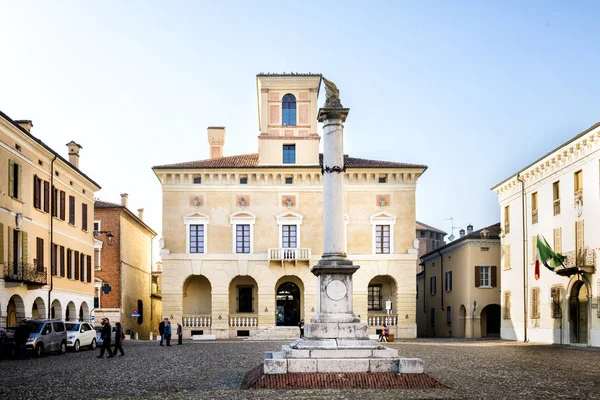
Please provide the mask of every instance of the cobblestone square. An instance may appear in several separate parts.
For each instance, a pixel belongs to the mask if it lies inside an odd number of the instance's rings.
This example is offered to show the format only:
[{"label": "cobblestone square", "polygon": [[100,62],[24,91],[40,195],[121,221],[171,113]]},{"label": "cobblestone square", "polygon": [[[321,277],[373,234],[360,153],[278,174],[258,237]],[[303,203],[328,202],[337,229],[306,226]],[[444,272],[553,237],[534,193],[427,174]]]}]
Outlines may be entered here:
[{"label": "cobblestone square", "polygon": [[155,398],[278,399],[286,397],[301,399],[434,398],[600,398],[600,351],[593,349],[529,344],[501,341],[471,341],[446,339],[391,342],[390,347],[398,348],[403,356],[423,358],[428,372],[449,388],[432,390],[325,390],[273,391],[265,390],[243,391],[239,388],[245,373],[262,361],[264,351],[279,349],[284,342],[221,341],[197,343],[186,341],[183,346],[160,347],[157,342],[127,341],[124,347],[127,354],[123,357],[97,359],[98,351],[83,350],[78,353],[68,353],[64,356],[50,355],[43,358],[0,362],[0,399]]}]

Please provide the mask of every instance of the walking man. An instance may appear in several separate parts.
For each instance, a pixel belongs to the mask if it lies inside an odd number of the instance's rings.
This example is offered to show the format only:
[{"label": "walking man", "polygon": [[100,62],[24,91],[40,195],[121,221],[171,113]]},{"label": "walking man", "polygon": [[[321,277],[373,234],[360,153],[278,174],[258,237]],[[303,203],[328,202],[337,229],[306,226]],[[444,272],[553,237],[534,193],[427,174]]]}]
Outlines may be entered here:
[{"label": "walking man", "polygon": [[304,336],[304,321],[302,318],[298,324],[300,331],[300,338],[303,338]]},{"label": "walking man", "polygon": [[178,323],[177,326],[178,343],[176,344],[181,345],[182,345],[182,338],[183,334],[182,329],[182,325]]},{"label": "walking man", "polygon": [[117,354],[117,351],[120,351],[120,356],[124,356],[124,351],[122,347],[122,343],[125,338],[125,334],[124,333],[120,322],[116,322],[115,325],[115,347],[113,355],[112,355],[108,357],[112,357]]},{"label": "walking man", "polygon": [[167,346],[171,346],[170,342],[171,338],[172,332],[171,322],[167,320],[167,322],[165,326],[166,345]]},{"label": "walking man", "polygon": [[102,327],[101,336],[103,343],[101,348],[100,355],[96,358],[103,358],[105,350],[108,350],[109,358],[114,356],[110,348],[111,342],[111,326],[108,318],[103,318],[102,323],[103,329]]},{"label": "walking man", "polygon": [[161,346],[163,346],[163,344],[165,333],[165,327],[167,319],[165,317],[159,324],[160,345]]}]

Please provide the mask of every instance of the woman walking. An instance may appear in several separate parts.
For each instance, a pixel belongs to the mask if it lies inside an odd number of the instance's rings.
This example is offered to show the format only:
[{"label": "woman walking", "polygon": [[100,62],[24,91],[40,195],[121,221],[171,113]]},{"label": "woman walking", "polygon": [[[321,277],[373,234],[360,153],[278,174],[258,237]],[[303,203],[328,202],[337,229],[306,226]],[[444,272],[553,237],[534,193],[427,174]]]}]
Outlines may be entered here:
[{"label": "woman walking", "polygon": [[177,326],[178,343],[177,343],[178,345],[182,345],[182,335],[183,337],[182,325],[178,323]]},{"label": "woman walking", "polygon": [[123,331],[122,326],[120,322],[116,322],[115,325],[115,348],[113,353],[114,354],[108,357],[112,357],[117,354],[117,351],[120,351],[120,356],[124,356],[124,351],[122,347],[122,343],[125,338],[125,335]]}]

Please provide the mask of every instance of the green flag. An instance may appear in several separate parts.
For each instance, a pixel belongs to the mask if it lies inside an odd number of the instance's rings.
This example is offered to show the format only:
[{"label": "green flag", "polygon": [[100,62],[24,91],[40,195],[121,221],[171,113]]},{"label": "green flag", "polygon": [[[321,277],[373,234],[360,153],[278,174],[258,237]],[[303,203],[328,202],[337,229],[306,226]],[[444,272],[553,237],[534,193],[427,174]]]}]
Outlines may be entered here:
[{"label": "green flag", "polygon": [[541,262],[549,269],[553,271],[559,266],[564,266],[564,262],[566,259],[566,257],[559,253],[555,253],[546,240],[542,235],[538,235],[537,240],[537,245],[538,257]]}]

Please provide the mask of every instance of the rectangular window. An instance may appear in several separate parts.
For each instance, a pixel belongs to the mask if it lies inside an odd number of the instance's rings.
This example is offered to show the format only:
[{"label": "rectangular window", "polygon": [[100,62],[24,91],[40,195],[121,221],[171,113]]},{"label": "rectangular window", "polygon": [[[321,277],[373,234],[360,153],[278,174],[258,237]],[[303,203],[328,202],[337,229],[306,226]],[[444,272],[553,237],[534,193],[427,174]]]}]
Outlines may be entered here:
[{"label": "rectangular window", "polygon": [[240,184],[247,184],[248,182],[248,178],[246,177],[240,177]]},{"label": "rectangular window", "polygon": [[41,197],[41,186],[42,180],[36,175],[34,175],[33,184],[33,204],[36,209],[41,210],[42,206],[40,205],[42,204]]},{"label": "rectangular window", "polygon": [[37,271],[40,272],[44,272],[44,240],[41,238],[36,238],[36,259]]},{"label": "rectangular window", "polygon": [[80,278],[80,255],[79,251],[75,251],[74,254],[74,280],[79,280]]},{"label": "rectangular window", "polygon": [[557,286],[551,288],[551,318],[562,318],[562,291],[561,287]]},{"label": "rectangular window", "polygon": [[59,254],[60,262],[60,275],[61,277],[65,277],[66,270],[65,257],[65,248],[64,246],[60,246]]},{"label": "rectangular window", "polygon": [[378,178],[378,183],[387,183],[387,175],[380,175]]},{"label": "rectangular window", "polygon": [[253,286],[238,286],[238,308],[237,312],[243,313],[248,311],[249,313],[253,312]]},{"label": "rectangular window", "polygon": [[47,213],[50,211],[50,185],[48,181],[43,181],[43,198],[44,196],[43,203],[43,211]]},{"label": "rectangular window", "polygon": [[531,319],[539,319],[540,317],[540,287],[536,287],[531,289]]},{"label": "rectangular window", "polygon": [[60,191],[60,219],[64,221],[66,217],[66,214],[65,209],[66,211],[65,202],[66,194],[64,191]]},{"label": "rectangular window", "polygon": [[190,225],[190,246],[189,253],[204,253],[204,225]]},{"label": "rectangular window", "polygon": [[376,311],[382,309],[382,304],[381,293],[382,285],[368,285],[368,310],[372,310]]},{"label": "rectangular window", "polygon": [[58,193],[57,189],[53,187],[52,190],[52,207],[51,205],[52,211],[52,216],[54,217],[58,217]]},{"label": "rectangular window", "polygon": [[286,164],[293,164],[296,162],[296,158],[295,145],[283,145],[283,163]]},{"label": "rectangular window", "polygon": [[511,249],[510,245],[505,245],[504,248],[504,263],[505,269],[510,269],[511,267]]},{"label": "rectangular window", "polygon": [[286,177],[285,179],[285,183],[288,184],[293,184],[293,177]]},{"label": "rectangular window", "polygon": [[297,248],[297,225],[282,225],[282,248]]},{"label": "rectangular window", "polygon": [[376,250],[376,254],[390,254],[390,225],[376,225],[375,240]]},{"label": "rectangular window", "polygon": [[73,196],[69,196],[69,224],[74,225],[75,225],[75,197]]},{"label": "rectangular window", "polygon": [[447,306],[446,309],[447,322],[447,326],[452,326],[452,308],[451,306]]},{"label": "rectangular window", "polygon": [[445,274],[445,291],[447,292],[451,292],[452,290],[452,271],[447,271]]},{"label": "rectangular window", "polygon": [[496,278],[497,280],[496,273],[496,266],[475,266],[475,287],[492,288],[497,286]]},{"label": "rectangular window", "polygon": [[553,232],[554,240],[554,252],[558,253],[562,253],[562,228],[554,228]]},{"label": "rectangular window", "polygon": [[531,197],[532,207],[532,224],[537,224],[538,222],[538,193],[536,192],[532,193]]},{"label": "rectangular window", "polygon": [[431,308],[431,327],[434,328],[435,328],[436,317],[435,314],[435,308]]},{"label": "rectangular window", "polygon": [[435,295],[436,293],[437,288],[436,285],[436,276],[432,276],[431,278],[430,276],[430,295]]},{"label": "rectangular window", "polygon": [[510,206],[505,206],[504,211],[504,233],[506,234],[510,233]]},{"label": "rectangular window", "polygon": [[73,278],[72,263],[72,251],[69,247],[66,252],[66,259],[67,263],[66,265],[67,273],[67,277],[68,279],[72,279]]},{"label": "rectangular window", "polygon": [[51,273],[54,277],[58,275],[58,245],[54,244],[52,244],[51,249]]},{"label": "rectangular window", "polygon": [[581,194],[583,189],[583,181],[582,170],[580,170],[574,173],[574,189],[575,195]]},{"label": "rectangular window", "polygon": [[193,179],[193,183],[196,184],[201,184],[201,177],[194,177]]},{"label": "rectangular window", "polygon": [[86,263],[87,271],[86,278],[87,283],[91,283],[92,279],[92,262],[91,257],[92,256],[88,255],[86,257]]},{"label": "rectangular window", "polygon": [[88,208],[87,204],[82,203],[82,230],[87,231],[88,229],[88,213],[87,215]]},{"label": "rectangular window", "polygon": [[554,214],[555,216],[560,214],[561,209],[560,208],[560,182],[558,181],[553,183],[553,204]]},{"label": "rectangular window", "polygon": [[250,224],[244,224],[242,225],[236,225],[236,253],[250,253]]},{"label": "rectangular window", "polygon": [[94,220],[93,225],[94,232],[99,232],[101,229],[101,221],[95,221]]},{"label": "rectangular window", "polygon": [[9,159],[9,189],[8,193],[12,198],[17,199],[22,199],[21,192],[22,169],[20,165],[16,163]]},{"label": "rectangular window", "polygon": [[511,315],[511,293],[510,291],[506,291],[505,293],[504,291],[504,319],[510,319]]},{"label": "rectangular window", "polygon": [[576,221],[575,226],[575,239],[576,247],[575,245],[576,255],[576,266],[581,266],[585,263],[584,257],[585,259],[584,248],[584,221],[583,220],[579,221]]}]

